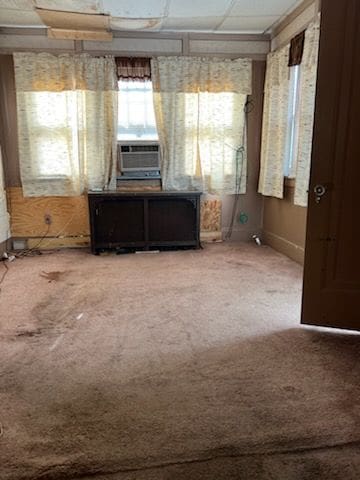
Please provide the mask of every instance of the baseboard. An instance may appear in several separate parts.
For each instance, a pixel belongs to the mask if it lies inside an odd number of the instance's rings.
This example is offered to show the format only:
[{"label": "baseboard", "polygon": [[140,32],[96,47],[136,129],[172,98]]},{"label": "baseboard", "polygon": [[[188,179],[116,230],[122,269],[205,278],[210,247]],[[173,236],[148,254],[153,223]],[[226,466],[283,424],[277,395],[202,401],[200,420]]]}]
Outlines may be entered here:
[{"label": "baseboard", "polygon": [[253,235],[257,235],[262,236],[262,228],[255,228],[251,226],[249,227],[243,226],[245,227],[240,230],[236,224],[233,230],[229,239],[227,236],[229,231],[229,227],[222,228],[222,236],[224,240],[231,242],[244,242],[253,241]]},{"label": "baseboard", "polygon": [[287,256],[298,263],[302,265],[304,264],[304,248],[284,238],[270,232],[264,231],[262,236],[263,242],[271,247],[275,250]]},{"label": "baseboard", "polygon": [[41,237],[37,238],[27,238],[27,248],[31,249],[38,248],[41,250],[48,250],[62,248],[82,248],[90,246],[90,236],[75,236],[73,237],[66,237],[62,238],[52,237],[47,237],[43,239]]},{"label": "baseboard", "polygon": [[209,242],[209,243],[213,242],[217,242],[222,240],[222,232],[220,231],[215,231],[213,232],[200,232],[200,241],[203,242]]}]

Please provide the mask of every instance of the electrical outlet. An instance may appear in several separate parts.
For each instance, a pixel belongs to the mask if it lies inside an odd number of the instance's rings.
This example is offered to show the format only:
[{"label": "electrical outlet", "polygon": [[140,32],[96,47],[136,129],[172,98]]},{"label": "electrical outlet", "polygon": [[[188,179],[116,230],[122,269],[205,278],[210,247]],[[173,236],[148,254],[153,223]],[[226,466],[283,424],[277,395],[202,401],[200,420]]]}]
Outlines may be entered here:
[{"label": "electrical outlet", "polygon": [[44,216],[44,220],[45,224],[50,225],[52,223],[52,219],[50,214],[45,214]]}]

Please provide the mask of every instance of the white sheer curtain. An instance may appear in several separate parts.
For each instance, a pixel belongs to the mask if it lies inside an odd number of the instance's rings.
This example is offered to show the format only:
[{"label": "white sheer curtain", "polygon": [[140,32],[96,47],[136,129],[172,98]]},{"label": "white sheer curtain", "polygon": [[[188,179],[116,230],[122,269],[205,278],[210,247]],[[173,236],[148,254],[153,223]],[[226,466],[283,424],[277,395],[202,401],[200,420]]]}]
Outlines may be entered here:
[{"label": "white sheer curtain", "polygon": [[263,119],[261,149],[261,162],[259,182],[259,187],[258,191],[264,195],[283,198],[284,168],[284,158],[286,147],[288,120],[289,88],[289,69],[288,65],[289,55],[289,44],[267,55],[267,64],[265,82]]},{"label": "white sheer curtain", "polygon": [[300,90],[299,135],[298,149],[296,163],[296,176],[294,200],[295,204],[301,206],[307,206],[311,158],[314,116],[316,87],[320,24],[319,19],[307,28],[305,33],[304,50],[301,65]]},{"label": "white sheer curtain", "polygon": [[15,53],[14,57],[17,103],[20,168],[24,196],[80,195],[85,189],[113,188],[116,184],[116,141],[117,119],[117,82],[115,61],[113,57],[94,58],[86,54],[57,56],[46,53]]},{"label": "white sheer curtain", "polygon": [[178,190],[195,189],[210,193],[244,193],[246,189],[246,164],[245,105],[247,95],[251,93],[251,61],[246,59],[229,60],[194,57],[160,57],[151,59],[155,114],[160,143],[162,148],[162,177],[164,190]]}]

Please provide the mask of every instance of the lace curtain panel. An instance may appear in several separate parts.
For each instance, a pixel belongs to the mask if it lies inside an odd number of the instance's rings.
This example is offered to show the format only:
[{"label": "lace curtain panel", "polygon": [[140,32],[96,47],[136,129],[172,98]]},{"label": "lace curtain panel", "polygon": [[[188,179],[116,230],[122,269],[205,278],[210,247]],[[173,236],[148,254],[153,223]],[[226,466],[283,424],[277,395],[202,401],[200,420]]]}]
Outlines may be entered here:
[{"label": "lace curtain panel", "polygon": [[118,99],[116,69],[113,57],[94,58],[86,54],[76,55],[65,54],[57,56],[46,53],[14,53],[17,106],[20,168],[24,196],[68,196],[81,194],[84,190],[114,188],[116,184],[116,150],[117,104]]},{"label": "lace curtain panel", "polygon": [[[259,181],[259,193],[283,199],[284,167],[287,152],[286,143],[288,124],[288,108],[290,99],[289,92],[289,70],[288,66],[289,44],[283,48],[269,54],[267,60],[267,67],[265,83],[261,154],[261,165]],[[308,189],[310,172],[315,99],[319,41],[320,19],[308,26],[305,32],[304,46],[300,70],[300,78],[298,116],[299,120],[297,149],[294,162],[295,180],[295,187],[294,204],[301,206],[307,206]]]},{"label": "lace curtain panel", "polygon": [[159,57],[152,59],[151,66],[154,96],[155,115],[162,152],[162,180],[164,190],[197,190],[215,194],[230,193],[246,193],[246,161],[245,106],[247,95],[251,94],[251,61],[246,59],[229,60],[194,57]]},{"label": "lace curtain panel", "polygon": [[286,137],[288,121],[289,81],[289,70],[288,66],[289,56],[289,45],[286,46],[267,55],[267,64],[265,82],[263,119],[261,149],[261,161],[258,192],[264,195],[283,198],[284,168],[284,157],[286,146]]},{"label": "lace curtain panel", "polygon": [[301,66],[300,87],[300,102],[299,141],[296,164],[296,176],[294,200],[295,204],[301,206],[307,206],[311,159],[313,130],[315,103],[318,56],[320,28],[320,19],[309,26],[305,33],[304,50]]}]

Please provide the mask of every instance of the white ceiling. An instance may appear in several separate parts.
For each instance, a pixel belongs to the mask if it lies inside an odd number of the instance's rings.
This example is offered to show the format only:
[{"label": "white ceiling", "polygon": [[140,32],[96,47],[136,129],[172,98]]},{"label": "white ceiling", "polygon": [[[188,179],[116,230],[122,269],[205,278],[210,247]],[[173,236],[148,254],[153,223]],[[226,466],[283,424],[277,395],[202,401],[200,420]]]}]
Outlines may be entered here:
[{"label": "white ceiling", "polygon": [[54,10],[92,14],[110,14],[110,25],[113,30],[165,31],[178,32],[184,31],[193,32],[224,33],[262,33],[270,30],[272,26],[284,17],[299,4],[302,0],[0,0],[0,26],[15,27],[45,27],[35,9],[39,8]]}]

